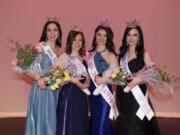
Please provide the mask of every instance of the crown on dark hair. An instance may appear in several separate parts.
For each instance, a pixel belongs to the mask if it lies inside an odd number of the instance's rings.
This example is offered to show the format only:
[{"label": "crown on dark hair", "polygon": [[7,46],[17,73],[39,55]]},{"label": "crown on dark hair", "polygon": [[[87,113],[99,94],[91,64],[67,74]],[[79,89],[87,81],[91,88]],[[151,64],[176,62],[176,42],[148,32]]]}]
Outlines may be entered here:
[{"label": "crown on dark hair", "polygon": [[139,21],[138,21],[135,19],[131,20],[133,21],[127,22],[126,21],[127,27],[131,28],[135,28],[135,27],[139,26]]},{"label": "crown on dark hair", "polygon": [[47,17],[47,20],[53,22],[59,22],[59,21],[61,17],[58,17],[54,16],[56,17]]},{"label": "crown on dark hair", "polygon": [[76,25],[72,25],[74,26],[71,26],[71,30],[76,31],[81,31],[80,27]]},{"label": "crown on dark hair", "polygon": [[110,24],[108,20],[107,19],[103,21],[100,21],[100,25],[106,27],[110,27]]}]

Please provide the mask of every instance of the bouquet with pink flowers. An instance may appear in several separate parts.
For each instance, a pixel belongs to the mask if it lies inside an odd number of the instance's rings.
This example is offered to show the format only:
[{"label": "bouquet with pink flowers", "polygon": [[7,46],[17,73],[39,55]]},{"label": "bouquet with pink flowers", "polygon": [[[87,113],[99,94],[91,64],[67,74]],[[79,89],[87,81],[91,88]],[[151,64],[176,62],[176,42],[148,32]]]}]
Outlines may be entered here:
[{"label": "bouquet with pink flowers", "polygon": [[173,94],[174,92],[174,85],[177,84],[178,81],[180,81],[180,78],[175,76],[176,75],[172,75],[168,72],[167,71],[165,67],[166,66],[158,66],[154,64],[150,64],[152,65],[149,65],[145,67],[137,73],[134,75],[136,76],[142,80],[144,82],[148,84],[149,87],[150,85],[151,90],[154,90],[152,91],[157,92],[164,95]]},{"label": "bouquet with pink flowers", "polygon": [[9,39],[7,40],[11,41],[9,42],[15,45],[15,47],[9,47],[13,53],[14,51],[15,53],[15,58],[12,63],[13,64],[16,71],[23,72],[30,71],[30,67],[34,62],[35,64],[35,62],[40,55],[41,53],[36,46],[37,45],[29,44],[25,44],[23,45],[16,41]]}]

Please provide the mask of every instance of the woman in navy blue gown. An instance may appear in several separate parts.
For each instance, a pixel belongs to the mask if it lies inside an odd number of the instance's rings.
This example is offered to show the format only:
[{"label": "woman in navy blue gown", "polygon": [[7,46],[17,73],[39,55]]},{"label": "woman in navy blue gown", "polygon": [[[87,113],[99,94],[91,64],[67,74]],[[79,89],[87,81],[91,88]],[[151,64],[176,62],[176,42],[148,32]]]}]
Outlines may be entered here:
[{"label": "woman in navy blue gown", "polygon": [[61,37],[62,35],[60,26],[56,19],[51,19],[53,20],[48,20],[44,26],[40,41],[40,43],[38,43],[37,48],[42,51],[42,55],[39,56],[35,64],[31,65],[31,67],[35,73],[30,72],[26,74],[34,80],[29,96],[27,115],[26,124],[25,135],[55,135],[56,129],[56,110],[59,91],[59,90],[52,91],[50,88],[45,86],[45,82],[44,78],[41,77],[44,73],[49,72],[52,66],[56,61],[57,57],[60,53],[61,41]]},{"label": "woman in navy blue gown", "polygon": [[[112,87],[109,80],[102,77],[103,72],[107,70],[111,64],[117,64],[117,60],[116,58],[113,40],[113,33],[110,27],[104,24],[100,25],[96,28],[92,45],[92,50],[89,52],[92,57],[88,60],[88,70],[91,77],[91,82],[90,87],[91,95],[89,96],[90,112],[91,131],[91,135],[114,135],[114,131],[112,125],[112,124],[109,118],[110,114],[111,104],[102,93],[96,94],[98,93],[94,93],[96,87],[101,84],[107,85],[106,86],[106,90],[107,94],[109,91],[109,97],[110,95],[113,99],[112,91]],[[90,73],[93,73],[96,72],[96,75],[92,76],[94,75]],[[105,84],[110,84],[108,85]]]},{"label": "woman in navy blue gown", "polygon": [[60,61],[62,60],[67,64],[62,64],[63,67],[69,69],[69,70],[73,76],[72,81],[64,85],[60,91],[59,96],[57,110],[57,130],[56,135],[90,135],[89,129],[88,108],[87,95],[82,90],[88,87],[89,87],[89,81],[87,71],[87,65],[83,57],[85,54],[85,42],[84,35],[81,31],[77,30],[71,30],[69,33],[67,40],[66,49],[66,54],[61,55],[59,59]]}]

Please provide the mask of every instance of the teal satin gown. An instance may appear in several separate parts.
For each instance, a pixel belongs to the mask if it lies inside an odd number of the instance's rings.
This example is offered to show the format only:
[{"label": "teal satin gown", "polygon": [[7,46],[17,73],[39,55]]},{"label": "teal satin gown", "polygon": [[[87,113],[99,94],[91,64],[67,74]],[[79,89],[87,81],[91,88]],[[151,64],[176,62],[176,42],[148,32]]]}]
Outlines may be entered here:
[{"label": "teal satin gown", "polygon": [[[43,90],[42,90],[37,86],[37,82],[35,80],[32,85],[31,91],[30,91],[28,104],[27,117],[26,124],[25,135],[55,135],[56,131],[56,109],[57,105],[58,97],[59,90],[51,91],[48,86]],[[41,57],[40,63],[42,70],[49,71],[52,65],[52,62],[49,57],[45,54]]]}]

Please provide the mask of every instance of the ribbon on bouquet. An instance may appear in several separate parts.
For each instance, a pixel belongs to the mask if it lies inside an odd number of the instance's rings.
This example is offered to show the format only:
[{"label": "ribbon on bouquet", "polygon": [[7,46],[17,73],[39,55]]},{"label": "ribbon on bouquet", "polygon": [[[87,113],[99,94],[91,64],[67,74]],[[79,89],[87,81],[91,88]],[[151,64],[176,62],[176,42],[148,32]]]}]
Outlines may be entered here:
[{"label": "ribbon on bouquet", "polygon": [[[136,100],[139,105],[139,109],[137,110],[136,115],[142,120],[143,120],[145,116],[146,116],[149,121],[152,119],[155,114],[154,113],[149,104],[148,99],[148,92],[147,90],[145,95],[144,95],[141,90],[139,86],[140,85],[137,85],[131,89],[131,91]],[[131,71],[129,70],[128,63],[128,54],[126,53],[124,57],[122,57],[120,61],[120,65],[123,71],[124,72],[129,75],[132,75]]]},{"label": "ribbon on bouquet", "polygon": [[98,74],[97,70],[95,66],[94,59],[94,53],[90,53],[88,52],[86,56],[87,56],[88,67],[88,71],[91,78],[93,82],[97,89],[101,89],[101,93],[100,93],[105,100],[110,106],[111,107],[109,117],[111,119],[115,118],[116,119],[118,117],[119,113],[117,109],[116,103],[113,95],[107,86],[108,85],[103,84],[99,85],[96,83],[94,79],[97,74]]}]

